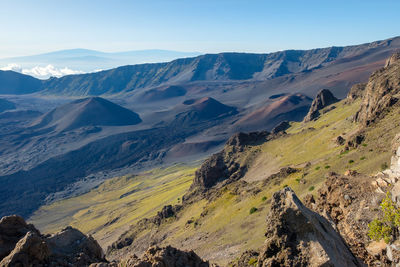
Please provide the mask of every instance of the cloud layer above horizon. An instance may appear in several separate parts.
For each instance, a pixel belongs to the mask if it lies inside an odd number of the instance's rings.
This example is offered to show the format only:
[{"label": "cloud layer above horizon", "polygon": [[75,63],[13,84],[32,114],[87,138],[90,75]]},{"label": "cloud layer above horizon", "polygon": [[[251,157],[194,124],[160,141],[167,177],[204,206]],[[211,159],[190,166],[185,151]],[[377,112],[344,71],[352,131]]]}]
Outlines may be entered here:
[{"label": "cloud layer above horizon", "polygon": [[30,68],[23,68],[20,64],[11,63],[6,66],[2,67],[0,67],[0,70],[9,70],[17,72],[35,77],[41,79],[46,79],[50,77],[63,77],[61,76],[76,74],[80,74],[84,73],[83,71],[75,70],[73,70],[67,67],[62,68],[58,68],[53,65],[49,64],[45,66],[37,66]]}]

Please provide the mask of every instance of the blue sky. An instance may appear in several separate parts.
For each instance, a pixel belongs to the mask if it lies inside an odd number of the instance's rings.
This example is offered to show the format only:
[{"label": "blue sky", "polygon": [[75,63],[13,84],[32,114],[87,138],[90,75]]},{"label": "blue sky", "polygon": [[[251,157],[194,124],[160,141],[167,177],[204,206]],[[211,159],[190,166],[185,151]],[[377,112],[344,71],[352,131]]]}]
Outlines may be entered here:
[{"label": "blue sky", "polygon": [[226,51],[267,52],[288,49],[304,49],[329,46],[356,44],[393,37],[400,35],[400,20],[398,16],[400,1],[371,0],[355,1],[312,1],[278,0],[274,1],[246,0],[241,1],[229,0],[145,0],[141,1],[101,0],[92,1],[88,0],[0,0],[0,21],[1,25],[0,50],[0,57],[27,55],[64,49],[83,48],[107,51],[116,51],[150,49],[164,49],[184,51],[195,51],[212,53]]}]

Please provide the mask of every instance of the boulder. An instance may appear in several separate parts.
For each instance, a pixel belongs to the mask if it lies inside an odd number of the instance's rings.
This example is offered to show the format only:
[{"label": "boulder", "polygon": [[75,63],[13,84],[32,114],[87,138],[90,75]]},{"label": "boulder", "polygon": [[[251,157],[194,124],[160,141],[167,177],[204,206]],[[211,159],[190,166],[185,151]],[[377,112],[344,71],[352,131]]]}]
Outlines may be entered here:
[{"label": "boulder", "polygon": [[399,241],[394,242],[396,243],[388,244],[386,247],[386,255],[389,261],[392,262],[392,266],[400,266],[400,246]]},{"label": "boulder", "polygon": [[0,221],[0,260],[7,256],[14,248],[18,241],[22,238],[29,232],[40,234],[38,230],[32,225],[26,223],[22,217],[15,215],[11,215],[13,216],[9,216],[3,217]]},{"label": "boulder", "polygon": [[390,181],[393,186],[391,190],[392,199],[399,207],[400,205],[400,183],[399,179],[400,175],[400,134],[397,134],[392,141],[392,154],[390,168],[388,169],[383,171],[383,175],[385,176],[388,181]]},{"label": "boulder", "polygon": [[52,254],[57,260],[70,263],[75,264],[79,266],[86,266],[94,262],[100,262],[104,261],[104,254],[101,247],[93,237],[85,235],[78,230],[71,227],[68,227],[58,232],[45,239]]},{"label": "boulder", "polygon": [[337,145],[343,145],[344,144],[346,140],[341,136],[338,136],[335,141]]},{"label": "boulder", "polygon": [[314,120],[318,118],[320,114],[320,110],[330,105],[339,101],[330,91],[326,89],[321,89],[323,90],[319,91],[312,103],[308,113],[305,117],[303,122],[308,122]]},{"label": "boulder", "polygon": [[329,221],[320,215],[305,207],[290,188],[286,187],[273,195],[271,206],[271,210],[267,217],[267,230],[265,235],[267,238],[258,258],[258,266],[360,266],[360,264],[347,246],[338,232],[336,232]]},{"label": "boulder", "polygon": [[219,182],[229,178],[229,172],[224,160],[223,153],[220,152],[211,156],[211,157],[207,159],[195,173],[194,181],[191,187],[192,190],[201,189],[205,189],[209,188],[213,186]]},{"label": "boulder", "polygon": [[151,267],[155,266],[170,267],[207,267],[211,265],[207,262],[203,261],[195,252],[191,251],[182,251],[177,249],[170,246],[165,247],[161,248],[157,246],[153,246],[148,249],[141,258],[134,256],[130,259],[128,261],[126,265],[128,267]]},{"label": "boulder", "polygon": [[90,236],[86,236],[78,230],[71,227],[68,227],[57,233],[52,235],[41,235],[39,231],[31,224],[27,224],[23,218],[16,215],[3,217],[0,221],[0,250],[1,256],[0,261],[0,266],[55,266],[88,266],[92,263],[96,263],[106,262],[104,258],[104,254],[98,243]]},{"label": "boulder", "polygon": [[0,266],[4,267],[13,266],[36,266],[41,265],[48,262],[50,254],[50,251],[45,241],[35,232],[28,232],[16,245],[12,252],[0,262]]},{"label": "boulder", "polygon": [[167,205],[163,207],[162,210],[157,213],[157,215],[152,218],[151,219],[154,224],[159,225],[160,225],[162,221],[168,218],[175,216],[182,208],[182,206],[180,205],[173,205],[175,206],[169,205]]}]

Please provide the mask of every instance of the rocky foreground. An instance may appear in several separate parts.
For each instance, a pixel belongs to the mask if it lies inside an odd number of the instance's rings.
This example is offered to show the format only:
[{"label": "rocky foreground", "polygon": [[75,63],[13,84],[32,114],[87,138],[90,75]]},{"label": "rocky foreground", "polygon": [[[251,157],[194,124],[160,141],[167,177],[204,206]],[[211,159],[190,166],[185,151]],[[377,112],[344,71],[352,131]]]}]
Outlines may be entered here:
[{"label": "rocky foreground", "polygon": [[[134,255],[128,260],[124,262],[108,262],[104,257],[104,253],[96,241],[91,237],[83,234],[77,230],[69,227],[53,235],[43,235],[32,225],[27,224],[21,217],[15,215],[2,218],[0,222],[0,266],[95,266],[99,267],[130,266],[134,267],[161,266],[169,267],[178,266],[193,266],[200,267],[213,265],[198,257],[193,251],[181,251],[169,246],[162,248],[155,246],[149,248],[141,258]],[[273,195],[271,211],[267,218],[267,228],[265,245],[260,251],[252,254],[257,257],[258,266],[361,266],[340,235],[334,228],[332,223],[318,214],[304,206],[290,188],[285,188]],[[248,266],[250,259],[243,264],[236,263],[237,266]]]}]

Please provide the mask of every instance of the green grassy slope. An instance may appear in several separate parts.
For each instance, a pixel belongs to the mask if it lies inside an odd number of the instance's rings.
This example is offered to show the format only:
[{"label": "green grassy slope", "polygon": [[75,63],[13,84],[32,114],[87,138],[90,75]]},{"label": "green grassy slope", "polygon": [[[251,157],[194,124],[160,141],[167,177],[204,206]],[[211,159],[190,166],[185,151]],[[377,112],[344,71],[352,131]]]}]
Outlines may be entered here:
[{"label": "green grassy slope", "polygon": [[[287,135],[255,147],[249,147],[238,161],[244,162],[251,158],[252,162],[257,163],[252,165],[244,178],[248,182],[238,181],[223,188],[210,200],[202,200],[185,207],[178,216],[161,225],[156,234],[162,241],[159,245],[170,245],[185,249],[193,249],[202,257],[221,264],[226,264],[247,249],[258,249],[264,241],[265,220],[273,192],[287,185],[291,186],[300,197],[315,192],[323,184],[326,174],[331,171],[342,173],[349,169],[368,174],[379,172],[382,164],[390,162],[392,138],[400,131],[400,107],[392,106],[387,115],[364,132],[365,139],[361,145],[344,153],[344,146],[335,144],[336,137],[340,135],[347,139],[359,130],[360,126],[352,121],[352,117],[359,108],[359,100],[349,105],[342,101],[335,104],[336,108],[322,115],[318,120],[307,123],[292,123]],[[118,178],[108,181],[97,189],[78,197],[66,200],[44,207],[33,216],[31,221],[47,231],[51,231],[66,225],[71,224],[101,240],[109,241],[128,226],[141,218],[153,216],[165,204],[178,202],[177,198],[181,197],[190,185],[195,168],[191,167],[174,166],[163,170],[157,169],[139,176]],[[296,167],[300,171],[285,177],[269,180],[266,168],[277,170],[287,166]],[[139,189],[127,197],[120,199],[121,194]],[[105,225],[115,218],[119,218],[114,224]],[[146,230],[136,238],[146,237]],[[258,209],[250,214],[252,207]]]},{"label": "green grassy slope", "polygon": [[63,200],[41,208],[28,220],[44,232],[54,232],[68,225],[75,227],[86,233],[90,233],[102,243],[102,245],[107,245],[118,237],[129,225],[133,224],[142,218],[154,216],[164,205],[171,204],[176,204],[181,200],[178,200],[190,186],[196,168],[192,166],[178,165],[172,167],[155,169],[136,176],[127,176],[114,178],[105,182],[97,188],[81,196]]}]

